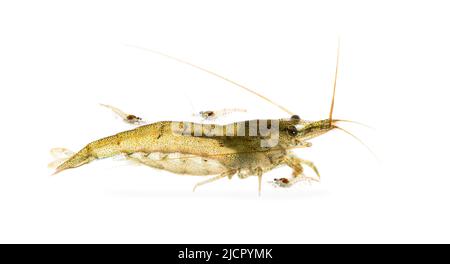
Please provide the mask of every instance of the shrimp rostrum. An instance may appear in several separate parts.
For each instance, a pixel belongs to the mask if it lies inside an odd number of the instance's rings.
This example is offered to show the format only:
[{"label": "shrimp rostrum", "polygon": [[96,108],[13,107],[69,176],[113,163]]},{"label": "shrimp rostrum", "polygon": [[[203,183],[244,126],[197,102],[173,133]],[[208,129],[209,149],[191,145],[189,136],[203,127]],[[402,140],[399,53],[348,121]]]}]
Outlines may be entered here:
[{"label": "shrimp rostrum", "polygon": [[[290,187],[304,179],[320,179],[318,171],[314,164],[310,161],[299,158],[294,154],[293,149],[311,147],[309,140],[337,128],[337,123],[344,120],[332,119],[334,100],[335,83],[329,118],[317,121],[309,121],[303,120],[297,115],[291,114],[289,118],[266,120],[267,119],[249,120],[225,125],[170,121],[157,122],[145,125],[91,142],[79,151],[69,157],[56,168],[55,174],[63,171],[81,166],[95,160],[122,155],[129,159],[144,165],[178,174],[206,176],[212,177],[196,184],[194,188],[227,177],[231,179],[235,174],[242,179],[257,175],[259,184],[258,188],[260,193],[262,177],[265,173],[281,166],[289,166],[292,170],[292,176],[275,179],[272,183],[280,187]],[[316,177],[307,177],[304,173],[304,166],[311,168],[316,173]],[[177,60],[203,70],[199,67],[177,59]],[[225,80],[235,83],[219,75],[211,73]],[[250,92],[255,93],[247,88],[237,84]],[[269,99],[257,94],[264,99]]]}]

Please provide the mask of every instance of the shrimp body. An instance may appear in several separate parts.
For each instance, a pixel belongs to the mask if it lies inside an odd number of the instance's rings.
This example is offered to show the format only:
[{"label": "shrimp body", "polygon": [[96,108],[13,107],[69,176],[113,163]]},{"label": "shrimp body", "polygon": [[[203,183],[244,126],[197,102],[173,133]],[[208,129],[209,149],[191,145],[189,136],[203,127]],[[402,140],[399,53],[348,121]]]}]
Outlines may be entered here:
[{"label": "shrimp body", "polygon": [[[174,122],[164,121],[143,126],[94,141],[88,144],[62,164],[58,166],[55,173],[68,169],[78,167],[97,159],[107,158],[119,155],[125,155],[130,159],[137,161],[145,165],[179,174],[200,175],[214,175],[229,172],[237,172],[242,176],[254,174],[259,171],[263,172],[272,169],[287,152],[282,148],[276,151],[261,147],[259,137],[237,136],[223,136],[219,137],[213,136],[196,136],[192,134],[184,134],[174,130]],[[202,124],[189,123],[190,127],[195,127],[205,133],[209,126]],[[225,126],[213,125],[213,129],[224,129]],[[236,127],[246,122],[232,124]],[[183,122],[178,128],[183,129]]]}]

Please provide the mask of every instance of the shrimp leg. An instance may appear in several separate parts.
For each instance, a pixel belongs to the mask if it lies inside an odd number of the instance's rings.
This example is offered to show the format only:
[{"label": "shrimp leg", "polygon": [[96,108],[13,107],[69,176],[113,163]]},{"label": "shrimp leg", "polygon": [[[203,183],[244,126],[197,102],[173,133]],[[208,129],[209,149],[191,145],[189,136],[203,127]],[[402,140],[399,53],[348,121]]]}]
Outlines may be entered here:
[{"label": "shrimp leg", "polygon": [[216,181],[225,177],[227,177],[231,178],[231,176],[235,174],[235,171],[228,171],[223,173],[208,179],[200,182],[194,185],[196,186],[193,187],[193,191],[195,191],[197,187]]}]

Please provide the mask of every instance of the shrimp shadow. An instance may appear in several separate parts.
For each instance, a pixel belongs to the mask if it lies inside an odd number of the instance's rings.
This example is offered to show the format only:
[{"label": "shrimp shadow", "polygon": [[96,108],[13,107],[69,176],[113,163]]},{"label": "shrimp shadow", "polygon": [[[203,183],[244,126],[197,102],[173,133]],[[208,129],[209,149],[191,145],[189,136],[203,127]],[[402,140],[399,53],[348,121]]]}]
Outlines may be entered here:
[{"label": "shrimp shadow", "polygon": [[256,192],[244,191],[229,191],[225,190],[215,191],[198,191],[194,192],[190,191],[170,190],[146,190],[138,189],[118,189],[116,190],[105,190],[106,194],[112,196],[139,199],[147,199],[151,198],[158,199],[162,198],[175,200],[182,199],[216,199],[239,200],[301,200],[318,198],[332,195],[332,192],[322,189],[298,189],[295,191],[284,192],[281,190],[262,192],[260,197]]}]

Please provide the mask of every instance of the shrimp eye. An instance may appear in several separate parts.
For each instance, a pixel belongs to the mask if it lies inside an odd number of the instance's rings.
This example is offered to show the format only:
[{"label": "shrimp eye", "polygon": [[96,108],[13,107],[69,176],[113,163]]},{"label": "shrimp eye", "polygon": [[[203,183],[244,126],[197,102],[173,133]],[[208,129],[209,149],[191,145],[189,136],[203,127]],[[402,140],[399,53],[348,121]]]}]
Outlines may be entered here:
[{"label": "shrimp eye", "polygon": [[300,119],[299,115],[292,115],[291,118],[293,120],[300,120]]},{"label": "shrimp eye", "polygon": [[289,126],[287,129],[288,134],[291,136],[296,136],[298,133],[298,131],[295,126]]},{"label": "shrimp eye", "polygon": [[204,117],[210,117],[214,115],[214,112],[212,111],[202,111],[198,113]]},{"label": "shrimp eye", "polygon": [[137,117],[133,115],[129,115],[125,118],[127,118],[127,120],[133,120],[137,118]]}]

